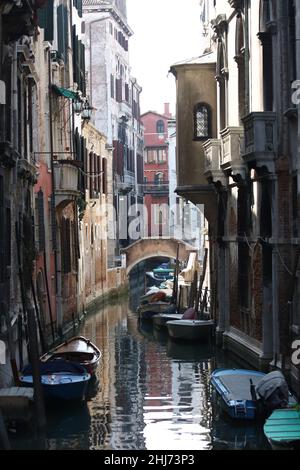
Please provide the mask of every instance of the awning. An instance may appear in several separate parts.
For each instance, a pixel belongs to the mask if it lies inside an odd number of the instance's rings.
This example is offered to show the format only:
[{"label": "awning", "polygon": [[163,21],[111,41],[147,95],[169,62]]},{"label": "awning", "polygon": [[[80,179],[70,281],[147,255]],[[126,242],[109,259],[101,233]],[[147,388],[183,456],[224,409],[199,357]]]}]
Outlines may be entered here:
[{"label": "awning", "polygon": [[55,86],[57,85],[52,85],[52,88],[55,93],[71,100],[75,100],[79,98],[78,95],[78,93],[61,87]]}]

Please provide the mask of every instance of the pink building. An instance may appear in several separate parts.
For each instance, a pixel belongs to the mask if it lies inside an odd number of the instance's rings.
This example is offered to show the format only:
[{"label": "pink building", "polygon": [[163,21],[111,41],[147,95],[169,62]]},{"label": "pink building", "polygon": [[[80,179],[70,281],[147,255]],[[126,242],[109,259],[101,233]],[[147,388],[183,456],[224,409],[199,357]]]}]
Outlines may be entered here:
[{"label": "pink building", "polygon": [[160,236],[169,234],[169,212],[166,207],[169,203],[169,176],[168,153],[168,120],[172,118],[169,108],[169,104],[165,102],[164,115],[153,111],[149,111],[143,114],[141,118],[144,128],[144,199],[148,214],[148,236],[154,235]]}]

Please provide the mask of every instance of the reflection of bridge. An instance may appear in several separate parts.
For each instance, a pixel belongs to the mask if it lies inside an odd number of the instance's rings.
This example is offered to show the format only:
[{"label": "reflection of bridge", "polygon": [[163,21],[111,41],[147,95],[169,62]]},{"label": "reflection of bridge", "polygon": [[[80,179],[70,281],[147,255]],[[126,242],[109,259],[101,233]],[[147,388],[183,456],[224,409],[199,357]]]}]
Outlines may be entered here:
[{"label": "reflection of bridge", "polygon": [[190,253],[198,251],[194,247],[182,241],[167,237],[162,237],[158,238],[144,238],[138,241],[126,248],[122,250],[122,253],[126,255],[127,274],[139,263],[147,259],[158,257],[166,257],[176,259],[178,244],[179,246],[179,261],[186,261]]}]

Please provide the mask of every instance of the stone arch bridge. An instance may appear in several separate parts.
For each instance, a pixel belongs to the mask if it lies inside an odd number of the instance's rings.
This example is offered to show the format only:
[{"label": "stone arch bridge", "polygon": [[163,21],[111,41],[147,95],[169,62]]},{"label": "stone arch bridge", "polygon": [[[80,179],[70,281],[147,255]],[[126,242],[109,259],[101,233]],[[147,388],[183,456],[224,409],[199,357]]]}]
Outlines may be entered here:
[{"label": "stone arch bridge", "polygon": [[128,247],[122,250],[122,254],[126,254],[126,269],[127,275],[139,263],[147,259],[158,257],[167,257],[176,259],[178,244],[179,246],[179,261],[184,261],[188,260],[189,254],[197,251],[194,247],[180,240],[169,238],[161,238],[144,238],[139,240]]}]

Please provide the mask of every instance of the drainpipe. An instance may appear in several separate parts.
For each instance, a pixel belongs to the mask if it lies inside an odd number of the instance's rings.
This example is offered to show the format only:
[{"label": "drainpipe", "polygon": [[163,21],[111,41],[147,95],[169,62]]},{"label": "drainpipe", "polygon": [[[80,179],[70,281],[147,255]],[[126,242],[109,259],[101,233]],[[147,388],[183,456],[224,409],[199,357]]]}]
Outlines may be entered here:
[{"label": "drainpipe", "polygon": [[[273,338],[273,359],[275,367],[277,366],[278,357],[280,352],[279,347],[279,314],[278,293],[279,289],[278,280],[278,257],[277,250],[273,249],[272,256],[272,279],[273,289],[272,293],[273,321],[273,330],[272,334]],[[276,245],[278,240],[278,228],[279,224],[278,215],[278,198],[279,196],[277,175],[273,174],[271,178],[273,186],[272,209],[273,235]]]},{"label": "drainpipe", "polygon": [[62,325],[62,313],[61,290],[61,275],[58,274],[59,263],[58,254],[57,225],[56,220],[56,209],[55,186],[54,166],[53,162],[54,158],[53,126],[52,95],[52,88],[51,65],[51,50],[49,47],[48,52],[48,83],[49,87],[48,91],[49,99],[49,123],[50,145],[50,160],[51,176],[52,192],[51,203],[52,225],[52,232],[54,257],[55,273],[55,282],[56,304],[56,318],[58,331],[61,331]]}]

